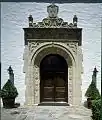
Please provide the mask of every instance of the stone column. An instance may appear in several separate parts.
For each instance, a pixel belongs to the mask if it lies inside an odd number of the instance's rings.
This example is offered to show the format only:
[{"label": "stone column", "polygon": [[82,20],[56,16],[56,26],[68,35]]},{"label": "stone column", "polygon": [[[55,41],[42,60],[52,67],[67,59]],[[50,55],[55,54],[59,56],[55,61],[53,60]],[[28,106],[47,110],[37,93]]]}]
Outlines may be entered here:
[{"label": "stone column", "polygon": [[68,69],[68,101],[69,105],[72,105],[73,103],[73,85],[72,72],[72,67],[71,65]]},{"label": "stone column", "polygon": [[76,60],[76,64],[77,65],[73,66],[73,105],[81,105],[82,94],[81,90],[82,80],[81,76],[82,72],[82,51],[80,47],[78,45],[77,47],[77,51]]},{"label": "stone column", "polygon": [[33,83],[34,85],[33,80],[33,66],[32,65],[28,65],[28,69],[27,69],[25,78],[26,82],[26,90],[25,97],[26,95],[25,99],[26,97],[26,103],[24,104],[29,105],[33,105],[34,103],[34,95],[33,90],[34,92],[33,87]]},{"label": "stone column", "polygon": [[40,72],[39,67],[35,65],[34,68],[34,74],[33,72],[34,76],[34,104],[39,104],[40,102]]},{"label": "stone column", "polygon": [[76,89],[76,85],[77,77],[77,68],[76,70],[77,67],[73,65],[72,68],[72,72],[73,70],[72,75],[72,81],[73,79],[72,86],[73,91],[72,98],[72,105],[77,105],[77,101],[76,100],[77,96],[77,92],[80,86]]},{"label": "stone column", "polygon": [[33,71],[33,66],[34,66],[29,59],[30,57],[30,53],[29,48],[26,44],[24,51],[23,57],[24,63],[23,71],[25,74],[25,83],[26,87],[25,96],[25,105],[33,105],[34,103],[34,91],[33,88],[34,90],[33,83],[34,85],[33,74],[34,74]]}]

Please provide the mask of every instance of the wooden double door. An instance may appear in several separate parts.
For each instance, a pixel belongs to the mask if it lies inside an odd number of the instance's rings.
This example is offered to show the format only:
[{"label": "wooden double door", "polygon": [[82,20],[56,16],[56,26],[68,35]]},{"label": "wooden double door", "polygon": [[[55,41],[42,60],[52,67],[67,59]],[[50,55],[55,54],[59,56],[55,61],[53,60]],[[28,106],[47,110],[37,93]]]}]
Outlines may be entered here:
[{"label": "wooden double door", "polygon": [[65,59],[61,56],[57,54],[52,54],[45,56],[41,62],[40,65],[40,102],[68,102],[68,66]]},{"label": "wooden double door", "polygon": [[43,102],[68,102],[68,90],[67,77],[67,73],[63,72],[46,72],[42,73],[41,81],[40,94],[41,92],[40,99],[41,97],[40,101]]}]

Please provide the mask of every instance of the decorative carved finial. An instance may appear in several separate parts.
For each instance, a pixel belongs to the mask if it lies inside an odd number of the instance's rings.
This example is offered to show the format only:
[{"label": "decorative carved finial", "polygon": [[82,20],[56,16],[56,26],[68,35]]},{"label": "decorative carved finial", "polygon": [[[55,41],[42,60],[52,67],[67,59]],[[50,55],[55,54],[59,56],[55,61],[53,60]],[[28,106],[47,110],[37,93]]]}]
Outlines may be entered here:
[{"label": "decorative carved finial", "polygon": [[48,17],[49,16],[51,18],[56,18],[59,10],[59,7],[57,6],[53,3],[51,5],[47,6]]},{"label": "decorative carved finial", "polygon": [[95,76],[96,77],[98,70],[97,72],[96,65],[93,72],[94,77]]},{"label": "decorative carved finial", "polygon": [[10,65],[9,68],[7,70],[9,74],[12,74],[13,72],[12,67]]},{"label": "decorative carved finial", "polygon": [[76,15],[74,15],[73,20],[74,27],[75,26],[77,26],[78,19]]},{"label": "decorative carved finial", "polygon": [[33,27],[33,19],[32,15],[29,15],[28,19],[29,23],[29,27]]},{"label": "decorative carved finial", "polygon": [[13,85],[14,83],[14,75],[13,70],[11,66],[9,66],[9,68],[7,70],[9,75],[9,79],[12,83]]},{"label": "decorative carved finial", "polygon": [[92,81],[95,85],[96,87],[97,85],[96,79],[97,73],[98,72],[95,66],[92,77]]}]

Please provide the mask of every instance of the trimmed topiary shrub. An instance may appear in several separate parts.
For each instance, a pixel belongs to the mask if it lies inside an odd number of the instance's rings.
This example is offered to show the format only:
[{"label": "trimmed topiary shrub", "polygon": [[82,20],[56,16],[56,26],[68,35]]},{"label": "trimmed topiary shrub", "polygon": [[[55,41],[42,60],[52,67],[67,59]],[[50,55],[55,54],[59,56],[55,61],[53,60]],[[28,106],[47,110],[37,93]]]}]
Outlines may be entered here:
[{"label": "trimmed topiary shrub", "polygon": [[87,98],[91,98],[91,100],[100,99],[100,95],[99,91],[96,87],[95,83],[93,82],[92,81],[88,88],[85,94],[85,95]]},{"label": "trimmed topiary shrub", "polygon": [[93,100],[92,103],[92,116],[93,120],[101,120],[101,99],[97,100]]},{"label": "trimmed topiary shrub", "polygon": [[18,95],[17,89],[16,88],[12,83],[10,80],[8,80],[1,90],[0,92],[0,96],[2,99],[3,103],[3,107],[6,108],[13,108],[14,107],[15,99]]},{"label": "trimmed topiary shrub", "polygon": [[12,83],[9,79],[3,87],[1,91],[0,92],[0,97],[3,98],[16,98],[18,95],[17,89],[16,88]]}]

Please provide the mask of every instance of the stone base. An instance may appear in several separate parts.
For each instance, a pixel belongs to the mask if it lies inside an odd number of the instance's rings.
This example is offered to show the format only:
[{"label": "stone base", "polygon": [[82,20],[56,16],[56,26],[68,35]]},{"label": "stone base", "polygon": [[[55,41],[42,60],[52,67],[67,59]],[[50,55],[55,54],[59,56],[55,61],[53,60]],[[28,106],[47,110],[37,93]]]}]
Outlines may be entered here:
[{"label": "stone base", "polygon": [[[9,117],[9,115],[15,116],[15,120],[92,120],[91,117],[92,114],[90,109],[88,109],[82,106],[76,107],[78,106],[35,106],[31,107],[27,107],[14,109],[8,110],[10,111],[4,110],[7,111]],[[4,120],[14,120],[14,116],[13,119],[7,119],[5,118],[7,117],[3,118],[5,116],[2,116],[2,118]],[[2,111],[1,110],[2,115],[3,115]]]},{"label": "stone base", "polygon": [[37,105],[39,106],[69,106],[69,104],[65,102],[43,102],[39,104]]}]

